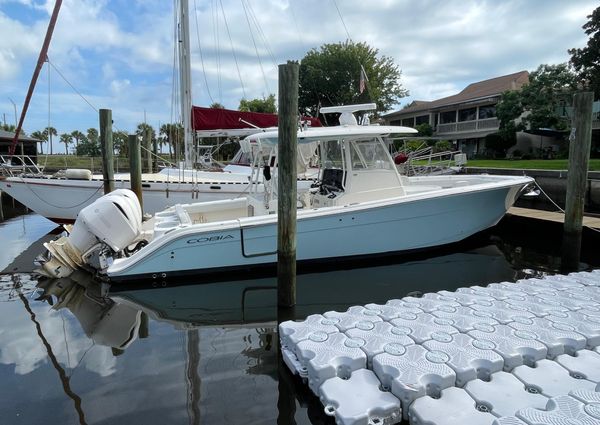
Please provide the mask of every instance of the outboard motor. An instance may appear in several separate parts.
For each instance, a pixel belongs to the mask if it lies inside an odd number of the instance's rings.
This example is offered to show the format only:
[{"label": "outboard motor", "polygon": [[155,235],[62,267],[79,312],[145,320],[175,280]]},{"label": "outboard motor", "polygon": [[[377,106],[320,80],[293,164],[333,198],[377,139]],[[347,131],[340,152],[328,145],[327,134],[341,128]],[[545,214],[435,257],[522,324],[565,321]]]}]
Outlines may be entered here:
[{"label": "outboard motor", "polygon": [[67,277],[76,269],[88,266],[98,270],[108,268],[107,258],[123,250],[132,244],[138,241],[141,235],[142,225],[142,209],[136,196],[132,191],[125,189],[118,189],[100,198],[90,205],[81,210],[69,235],[60,237],[56,240],[44,244],[47,250],[45,255],[37,258],[42,268],[39,272],[44,275],[55,278]]}]

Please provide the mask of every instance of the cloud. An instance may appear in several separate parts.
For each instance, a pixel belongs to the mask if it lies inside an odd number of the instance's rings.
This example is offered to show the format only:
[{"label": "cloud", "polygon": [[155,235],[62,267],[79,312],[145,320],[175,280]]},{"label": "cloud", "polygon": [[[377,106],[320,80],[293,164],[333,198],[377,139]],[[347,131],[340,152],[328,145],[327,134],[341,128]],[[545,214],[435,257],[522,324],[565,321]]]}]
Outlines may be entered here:
[{"label": "cloud", "polygon": [[[356,41],[365,41],[396,62],[402,71],[402,85],[412,93],[402,104],[415,99],[430,100],[456,93],[472,82],[522,70],[533,70],[540,64],[568,61],[567,49],[584,45],[587,38],[581,28],[597,4],[589,0],[573,0],[567,4],[560,0],[522,2],[516,0],[440,1],[401,2],[389,0],[373,4],[352,0],[337,3],[343,22],[333,1],[251,0],[223,0],[223,12],[218,1],[191,0],[190,29],[194,104],[206,105],[216,101],[235,109],[244,93],[249,98],[261,97],[277,90],[277,64],[301,59],[309,49],[351,38]],[[171,120],[172,79],[174,30],[172,4],[164,1],[86,0],[65,0],[50,48],[50,58],[73,85],[87,97],[102,102],[97,107],[112,107],[114,116],[130,130],[143,119],[144,110],[157,123]],[[5,97],[12,96],[21,105],[54,1],[0,1],[0,39],[10,41],[0,46],[0,107],[5,107]],[[66,105],[53,107],[70,110],[70,114],[53,116],[58,131],[71,131],[81,125],[96,125],[96,114],[55,74],[50,82]],[[36,94],[41,111],[34,112],[26,128],[30,131],[44,127],[46,119],[32,118],[45,116],[43,95],[47,90],[41,78]],[[200,56],[199,43],[202,47],[203,61]]]}]

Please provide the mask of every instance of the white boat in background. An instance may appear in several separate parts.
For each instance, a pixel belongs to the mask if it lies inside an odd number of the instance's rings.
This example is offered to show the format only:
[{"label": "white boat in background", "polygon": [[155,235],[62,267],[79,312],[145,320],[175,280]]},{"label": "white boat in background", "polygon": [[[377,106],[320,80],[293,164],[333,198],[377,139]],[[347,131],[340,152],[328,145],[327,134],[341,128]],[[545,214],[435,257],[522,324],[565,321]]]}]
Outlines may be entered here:
[{"label": "white boat in background", "polygon": [[[412,128],[392,126],[358,126],[349,106],[339,108],[341,126],[298,131],[298,144],[319,142],[322,167],[318,184],[299,196],[297,216],[297,259],[300,270],[305,263],[348,259],[425,249],[459,241],[496,224],[533,179],[528,177],[477,175],[461,176],[451,175],[404,177],[399,174],[384,139],[392,135],[415,133]],[[277,259],[277,179],[274,175],[261,194],[251,189],[247,196],[228,200],[177,205],[155,215],[150,221],[142,222],[138,200],[128,191],[118,191],[105,196],[81,212],[70,234],[46,245],[48,251],[39,258],[43,273],[53,277],[66,276],[78,267],[91,268],[105,275],[113,282],[144,279],[159,282],[187,275],[202,275],[212,278],[219,274],[252,270],[272,269]],[[278,132],[255,133],[242,141],[242,146],[264,160],[255,168],[254,181],[263,165],[272,164],[273,152],[277,148]]]},{"label": "white boat in background", "polygon": [[[73,223],[82,209],[90,205],[103,195],[103,176],[99,174],[92,174],[90,170],[70,169],[53,176],[16,172],[0,166],[0,190],[9,195],[38,214],[58,223]],[[142,184],[144,213],[154,214],[176,204],[200,201],[214,201],[243,196],[251,187],[251,165],[234,165],[226,166],[222,172],[171,168],[164,169],[157,173],[142,173]],[[310,167],[306,162],[304,167],[298,163],[298,190],[305,190],[314,182],[318,175],[318,168]],[[125,189],[130,187],[130,175],[126,173],[119,173],[114,176],[116,189]],[[258,191],[263,191],[262,183],[259,182]],[[2,174],[3,169],[7,174]]]},{"label": "white boat in background", "polygon": [[[208,171],[195,169],[196,164],[202,163],[203,159],[196,139],[202,137],[228,137],[236,139],[277,126],[277,115],[197,107],[192,105],[189,25],[187,1],[181,1],[179,5],[177,26],[179,35],[175,43],[178,52],[181,110],[185,159],[179,168],[168,168],[156,173],[142,174],[142,183],[144,213],[152,214],[179,203],[222,200],[244,195],[250,188],[251,158],[225,167],[222,171]],[[9,157],[0,156],[0,189],[33,211],[57,223],[73,223],[82,209],[90,205],[103,195],[103,176],[87,170],[75,169],[67,170],[61,174],[49,176],[42,173],[35,162],[28,157],[16,155]],[[316,178],[319,170],[311,167],[315,153],[306,149],[298,153],[299,190],[305,190]],[[130,177],[128,172],[114,175],[116,189],[130,188]],[[303,117],[311,125],[321,125],[317,118]],[[262,191],[260,180],[255,190]]]}]

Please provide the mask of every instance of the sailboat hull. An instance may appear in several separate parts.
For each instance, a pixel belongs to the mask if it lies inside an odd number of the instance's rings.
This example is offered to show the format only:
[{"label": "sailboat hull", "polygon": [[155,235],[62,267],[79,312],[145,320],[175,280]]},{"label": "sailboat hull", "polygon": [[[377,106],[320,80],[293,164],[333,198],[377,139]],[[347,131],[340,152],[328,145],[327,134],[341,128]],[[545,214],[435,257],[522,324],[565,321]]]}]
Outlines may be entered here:
[{"label": "sailboat hull", "polygon": [[[298,211],[297,219],[297,258],[300,268],[308,263],[344,260],[360,257],[415,251],[457,242],[495,225],[505,214],[525,186],[532,182],[528,177],[508,179],[502,182],[434,193],[420,194],[355,205]],[[240,274],[273,267],[276,262],[277,240],[277,216],[273,215],[267,217],[243,218],[215,224],[197,225],[175,230],[151,243],[131,257],[117,260],[106,272],[112,281],[147,279],[159,282],[186,275],[204,275],[212,279],[221,274],[236,272]]]},{"label": "sailboat hull", "polygon": [[[35,212],[49,219],[59,223],[70,223],[74,222],[80,210],[91,204],[103,195],[103,182],[99,180],[70,180],[17,177],[9,177],[0,180],[0,190],[6,193]],[[144,181],[142,187],[143,192],[144,212],[153,214],[175,204],[229,199],[244,194],[249,188],[249,182],[229,180],[197,183],[190,178],[190,182],[181,182]],[[115,188],[129,188],[131,183],[127,180],[115,180]]]}]

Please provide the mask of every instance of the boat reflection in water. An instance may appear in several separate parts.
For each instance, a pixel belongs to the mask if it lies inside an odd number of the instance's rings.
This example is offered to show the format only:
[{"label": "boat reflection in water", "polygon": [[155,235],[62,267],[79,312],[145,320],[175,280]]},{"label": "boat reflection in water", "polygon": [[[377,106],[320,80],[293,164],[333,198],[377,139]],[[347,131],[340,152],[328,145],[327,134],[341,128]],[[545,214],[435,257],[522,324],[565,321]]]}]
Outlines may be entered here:
[{"label": "boat reflection in water", "polygon": [[[108,376],[85,375],[94,389],[80,394],[82,411],[98,409],[94,404],[111,405],[105,423],[118,423],[133,415],[150,423],[274,423],[278,417],[302,423],[328,423],[320,402],[284,368],[278,368],[277,339],[276,279],[244,280],[195,285],[114,291],[102,298],[100,286],[85,275],[76,275],[71,279],[45,281],[38,284],[38,299],[53,304],[53,309],[70,311],[87,337],[97,346],[111,347],[114,363]],[[382,302],[416,292],[426,292],[494,281],[513,280],[522,276],[510,266],[496,245],[485,245],[477,241],[462,252],[437,252],[436,256],[411,257],[402,263],[298,276],[298,304],[293,314],[298,319],[329,310],[344,310],[351,305]],[[104,395],[101,399],[91,396],[99,391]],[[119,401],[128,398],[135,400],[130,403]]]}]

